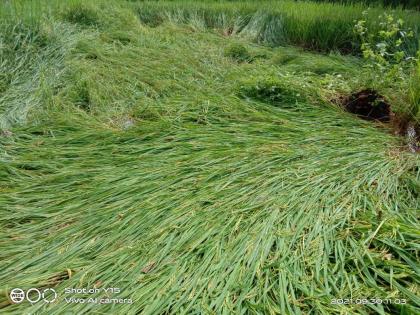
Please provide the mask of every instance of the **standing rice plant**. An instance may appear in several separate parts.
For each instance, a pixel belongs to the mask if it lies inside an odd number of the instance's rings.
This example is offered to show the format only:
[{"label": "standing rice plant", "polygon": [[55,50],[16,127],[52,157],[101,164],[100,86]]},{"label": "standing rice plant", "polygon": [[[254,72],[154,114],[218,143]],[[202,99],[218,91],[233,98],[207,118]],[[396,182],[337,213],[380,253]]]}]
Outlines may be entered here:
[{"label": "standing rice plant", "polygon": [[[175,22],[188,23],[190,16],[206,20],[205,25],[209,28],[233,29],[235,19],[241,21],[242,26],[234,33],[242,33],[259,42],[275,45],[298,45],[312,50],[325,51],[337,50],[346,53],[357,54],[361,43],[353,31],[354,21],[362,18],[362,13],[367,7],[360,4],[344,5],[337,4],[283,1],[279,2],[263,2],[257,5],[253,2],[210,2],[205,5],[198,2],[184,1],[166,2],[149,2],[135,3],[134,6],[142,19],[148,20],[146,12],[159,20],[166,19],[165,15]],[[419,35],[419,14],[399,9],[394,11],[397,17],[402,17],[413,30],[417,39]],[[373,8],[369,12],[368,21],[373,21],[368,25],[374,28],[378,28],[373,22],[385,9]],[[412,53],[418,49],[418,39],[407,42],[407,49]],[[225,26],[219,25],[221,20]]]}]

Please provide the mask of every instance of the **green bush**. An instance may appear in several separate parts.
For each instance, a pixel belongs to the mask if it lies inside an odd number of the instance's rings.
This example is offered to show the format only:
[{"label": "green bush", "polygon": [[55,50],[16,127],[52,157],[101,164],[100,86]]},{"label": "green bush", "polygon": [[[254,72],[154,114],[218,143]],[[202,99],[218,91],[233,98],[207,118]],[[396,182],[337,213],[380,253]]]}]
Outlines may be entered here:
[{"label": "green bush", "polygon": [[[370,85],[376,89],[387,89],[393,92],[396,87],[404,91],[403,97],[399,100],[394,100],[392,110],[401,120],[417,120],[419,111],[420,89],[417,67],[419,61],[414,54],[410,54],[405,48],[407,41],[414,37],[414,33],[411,28],[406,27],[404,22],[401,18],[397,19],[393,15],[384,13],[380,15],[378,23],[379,29],[373,30],[366,26],[366,19],[359,20],[355,26],[355,31],[361,39],[361,47],[363,56],[366,61],[365,67],[368,69],[366,81]],[[368,15],[364,12],[364,16]]]}]

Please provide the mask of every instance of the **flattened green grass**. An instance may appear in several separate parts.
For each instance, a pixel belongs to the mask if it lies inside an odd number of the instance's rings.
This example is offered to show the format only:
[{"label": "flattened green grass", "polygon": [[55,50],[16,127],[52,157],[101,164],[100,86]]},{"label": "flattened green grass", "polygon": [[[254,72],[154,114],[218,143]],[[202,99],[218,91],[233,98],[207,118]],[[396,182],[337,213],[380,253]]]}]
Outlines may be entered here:
[{"label": "flattened green grass", "polygon": [[[0,137],[0,305],[2,313],[71,314],[105,313],[112,314],[373,314],[418,314],[420,303],[418,296],[418,190],[420,179],[418,156],[405,152],[400,139],[392,135],[387,127],[358,119],[327,102],[332,97],[350,92],[363,82],[359,60],[335,55],[321,56],[302,52],[293,48],[270,48],[194,28],[166,23],[156,27],[133,22],[134,14],[124,10],[128,22],[114,28],[111,23],[98,27],[65,21],[61,14],[53,22],[66,24],[73,35],[71,49],[66,51],[59,83],[50,93],[43,93],[45,85],[18,97],[23,101],[40,94],[45,98],[30,110],[25,123],[13,124]],[[91,288],[120,287],[119,297],[132,299],[134,304],[65,304],[64,288]],[[53,304],[12,304],[6,296],[13,287],[54,287],[60,295]],[[406,305],[343,305],[331,304],[334,298],[374,298],[407,299]],[[286,97],[262,98],[240,91],[243,85],[271,90],[269,85],[261,86],[265,78],[272,78]],[[249,62],[238,62],[224,53],[233,44],[243,44],[252,56],[265,56]],[[296,55],[286,62],[278,62],[282,55]],[[29,73],[26,78],[37,81]]]}]

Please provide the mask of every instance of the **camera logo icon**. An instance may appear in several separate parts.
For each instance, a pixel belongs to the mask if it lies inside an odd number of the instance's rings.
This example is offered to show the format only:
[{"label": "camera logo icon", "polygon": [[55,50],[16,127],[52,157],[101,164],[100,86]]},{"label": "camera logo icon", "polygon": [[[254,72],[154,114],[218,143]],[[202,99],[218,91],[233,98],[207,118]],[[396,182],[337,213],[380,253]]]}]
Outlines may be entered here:
[{"label": "camera logo icon", "polygon": [[19,288],[13,288],[10,293],[10,298],[13,303],[17,304],[22,302],[26,299],[29,302],[33,304],[38,302],[42,299],[46,303],[50,303],[54,302],[57,298],[57,293],[54,289],[50,288],[45,288],[42,292],[36,288],[32,288],[28,289],[25,294],[25,291]]},{"label": "camera logo icon", "polygon": [[18,288],[14,288],[10,293],[10,299],[15,303],[22,303],[25,298],[25,293],[22,289]]}]

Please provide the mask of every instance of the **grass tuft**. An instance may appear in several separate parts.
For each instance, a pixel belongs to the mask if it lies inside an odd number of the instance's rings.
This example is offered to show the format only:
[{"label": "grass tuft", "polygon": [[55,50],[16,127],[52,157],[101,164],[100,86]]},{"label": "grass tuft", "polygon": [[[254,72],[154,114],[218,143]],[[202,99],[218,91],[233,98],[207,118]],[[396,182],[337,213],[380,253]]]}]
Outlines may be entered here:
[{"label": "grass tuft", "polygon": [[239,94],[244,97],[251,98],[276,105],[292,106],[299,101],[303,101],[303,97],[300,93],[299,90],[293,89],[290,83],[279,79],[274,77],[265,77],[261,79],[252,79],[244,82],[240,85],[239,90]]},{"label": "grass tuft", "polygon": [[64,20],[68,21],[71,23],[77,24],[83,26],[98,26],[101,20],[100,15],[97,9],[93,5],[82,3],[84,2],[78,2],[66,8],[62,14]]},{"label": "grass tuft", "polygon": [[251,55],[245,46],[241,44],[233,44],[231,45],[225,49],[225,56],[229,57],[239,62],[252,62],[254,58]]}]

